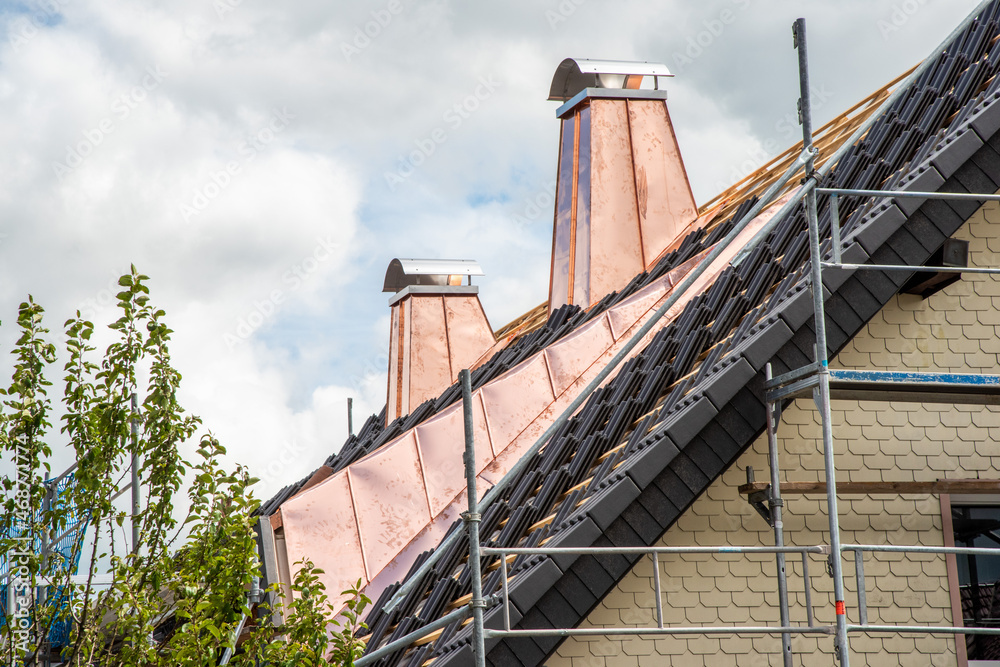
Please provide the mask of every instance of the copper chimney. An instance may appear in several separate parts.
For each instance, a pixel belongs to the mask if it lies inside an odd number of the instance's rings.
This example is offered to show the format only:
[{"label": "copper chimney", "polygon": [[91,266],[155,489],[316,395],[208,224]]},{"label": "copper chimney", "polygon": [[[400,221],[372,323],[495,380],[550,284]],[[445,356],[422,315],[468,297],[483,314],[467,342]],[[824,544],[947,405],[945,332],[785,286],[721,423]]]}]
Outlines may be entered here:
[{"label": "copper chimney", "polygon": [[[566,59],[556,69],[548,99],[566,102],[556,111],[561,127],[549,302],[550,312],[567,303],[587,308],[609,293],[625,286],[631,279],[648,268],[697,217],[697,209],[666,105],[666,91],[659,90],[659,77],[672,76],[664,65],[655,63]],[[644,77],[654,88],[641,88]]]},{"label": "copper chimney", "polygon": [[484,274],[478,264],[470,260],[423,260],[398,258],[389,263],[382,292],[395,292],[389,303],[391,310],[387,405],[387,424],[409,412],[428,399],[435,398],[456,380],[459,371],[472,365],[495,343],[495,338],[478,297],[478,287],[462,282]]}]

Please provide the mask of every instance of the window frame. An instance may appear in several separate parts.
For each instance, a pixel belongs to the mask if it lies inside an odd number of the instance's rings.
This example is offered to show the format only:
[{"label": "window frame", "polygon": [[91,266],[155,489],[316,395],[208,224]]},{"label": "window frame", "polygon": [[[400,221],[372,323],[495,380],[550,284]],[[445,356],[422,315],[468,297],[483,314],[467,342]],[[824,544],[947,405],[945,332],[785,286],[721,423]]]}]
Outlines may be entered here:
[{"label": "window frame", "polygon": [[[955,547],[952,505],[969,506],[1000,506],[1000,495],[990,494],[939,494],[942,520],[943,543],[945,547]],[[948,585],[952,613],[953,625],[957,627],[964,627],[964,616],[962,611],[956,554],[946,554],[946,562]],[[985,667],[994,665],[1000,666],[1000,660],[980,661],[969,661],[964,633],[955,633],[954,638],[958,667]]]}]

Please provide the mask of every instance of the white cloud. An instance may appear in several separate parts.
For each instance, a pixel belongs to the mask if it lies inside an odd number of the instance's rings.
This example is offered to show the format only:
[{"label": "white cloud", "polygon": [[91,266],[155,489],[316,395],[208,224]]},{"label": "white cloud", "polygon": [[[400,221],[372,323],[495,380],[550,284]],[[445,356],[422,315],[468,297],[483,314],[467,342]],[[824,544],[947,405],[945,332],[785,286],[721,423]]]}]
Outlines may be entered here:
[{"label": "white cloud", "polygon": [[[552,209],[525,217],[554,179],[558,124],[546,95],[553,68],[566,56],[674,61],[672,57],[727,9],[737,16],[669,86],[671,111],[697,198],[704,202],[749,159],[776,141],[795,141],[775,125],[794,107],[798,86],[789,25],[798,12],[807,11],[814,79],[834,93],[818,120],[831,117],[922,58],[960,19],[953,3],[927,3],[885,40],[876,23],[893,12],[893,1],[810,4],[720,0],[704,3],[522,1],[488,5],[404,0],[386,21],[391,2],[277,4],[254,0],[208,3],[185,0],[162,6],[146,2],[75,0],[26,33],[24,11],[0,7],[0,27],[9,31],[0,48],[0,313],[0,343],[9,348],[16,305],[30,290],[58,324],[77,307],[92,307],[104,321],[112,316],[110,278],[133,262],[146,274],[175,331],[174,359],[185,376],[184,398],[239,459],[267,478],[262,495],[304,475],[339,447],[346,434],[346,397],[355,398],[355,429],[384,402],[387,311],[381,273],[394,255],[477,258],[489,274],[477,284],[490,321],[497,328],[546,298]],[[439,127],[446,137],[394,191],[384,178]],[[384,23],[361,51],[347,58],[342,47],[379,16]],[[89,153],[61,179],[52,163],[66,164],[72,151]],[[276,452],[297,452],[273,472]],[[484,95],[483,80],[498,82]]]}]

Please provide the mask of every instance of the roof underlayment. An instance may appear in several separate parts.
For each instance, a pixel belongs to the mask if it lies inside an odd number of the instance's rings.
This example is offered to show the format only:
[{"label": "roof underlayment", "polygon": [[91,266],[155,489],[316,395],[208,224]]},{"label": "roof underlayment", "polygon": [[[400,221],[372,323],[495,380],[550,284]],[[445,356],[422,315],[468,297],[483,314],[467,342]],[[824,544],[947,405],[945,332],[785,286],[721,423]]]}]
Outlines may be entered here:
[{"label": "roof underlayment", "polygon": [[[672,318],[668,316],[606,385],[596,391],[484,514],[480,531],[485,544],[508,546],[632,546],[652,544],[763,429],[762,368],[770,361],[778,374],[810,362],[813,341],[805,216],[800,204],[737,266],[719,265]],[[467,543],[459,539],[392,613],[383,611],[383,604],[449,530],[457,530],[462,503],[461,442],[440,437],[445,423],[460,422],[459,388],[455,386],[384,428],[384,414],[375,416],[312,476],[284,490],[261,508],[265,516],[281,512],[291,557],[296,524],[311,521],[333,541],[348,542],[341,556],[382,594],[368,617],[370,650],[443,615],[471,593]],[[482,454],[480,490],[495,482],[559,413],[560,400],[612,354],[698,257],[724,236],[791,159],[781,155],[767,171],[753,175],[702,209],[723,205],[714,221],[691,233],[653,268],[585,311],[573,306],[560,307],[539,327],[537,311],[498,332],[506,345],[472,373],[473,387],[483,408],[476,440]],[[831,171],[821,187],[993,193],[1000,188],[1000,61],[998,0],[943,52],[929,55],[936,60]],[[840,197],[844,261],[920,265],[979,207],[971,202]],[[635,561],[629,556],[519,557],[510,563],[513,628],[574,627]],[[828,346],[832,357],[910,277],[901,273],[866,272],[863,282],[846,270],[825,277]],[[435,666],[470,664],[469,629],[455,623],[417,646],[382,660],[379,665],[420,665],[435,657]],[[538,395],[518,397],[519,419],[505,419],[507,433],[493,433],[487,421],[491,397],[516,375],[537,373]],[[488,662],[506,665],[541,665],[558,643],[558,638],[517,638],[490,643]],[[823,159],[886,98],[883,89],[824,128],[815,140]],[[424,490],[397,487],[395,505],[386,503],[386,482],[371,463],[388,456],[400,472],[422,482]],[[501,576],[495,559],[484,559],[483,594],[497,592]],[[428,480],[420,461],[434,448],[442,478]],[[821,231],[828,236],[830,215],[826,196],[818,198]],[[419,522],[397,510],[407,503],[428,508]],[[487,613],[487,626],[499,627],[499,609]],[[559,361],[577,365],[560,376]],[[323,513],[323,527],[305,515]],[[396,517],[400,523],[387,527],[385,517]],[[412,541],[399,527],[419,533]],[[420,450],[425,440],[442,444]]]}]

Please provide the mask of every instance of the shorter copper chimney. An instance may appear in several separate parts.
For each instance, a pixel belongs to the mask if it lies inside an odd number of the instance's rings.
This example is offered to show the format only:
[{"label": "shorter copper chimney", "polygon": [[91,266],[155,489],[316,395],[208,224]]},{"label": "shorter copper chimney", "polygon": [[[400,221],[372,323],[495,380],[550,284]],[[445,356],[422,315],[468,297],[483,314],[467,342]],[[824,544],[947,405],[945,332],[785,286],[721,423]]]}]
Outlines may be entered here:
[{"label": "shorter copper chimney", "polygon": [[471,285],[471,277],[484,275],[478,264],[471,260],[423,260],[392,259],[387,269],[382,292],[395,292],[389,303],[391,310],[387,405],[387,424],[409,412],[428,399],[435,398],[456,381],[459,370],[472,366],[496,341],[478,296],[478,287]]},{"label": "shorter copper chimney", "polygon": [[[549,303],[550,311],[568,303],[586,308],[652,266],[668,246],[697,218],[697,210],[666,105],[666,91],[659,90],[659,77],[672,76],[664,65],[659,63],[565,59],[556,70],[548,99],[566,102],[556,111],[562,122],[560,142]],[[641,88],[644,79],[654,87]]]}]

